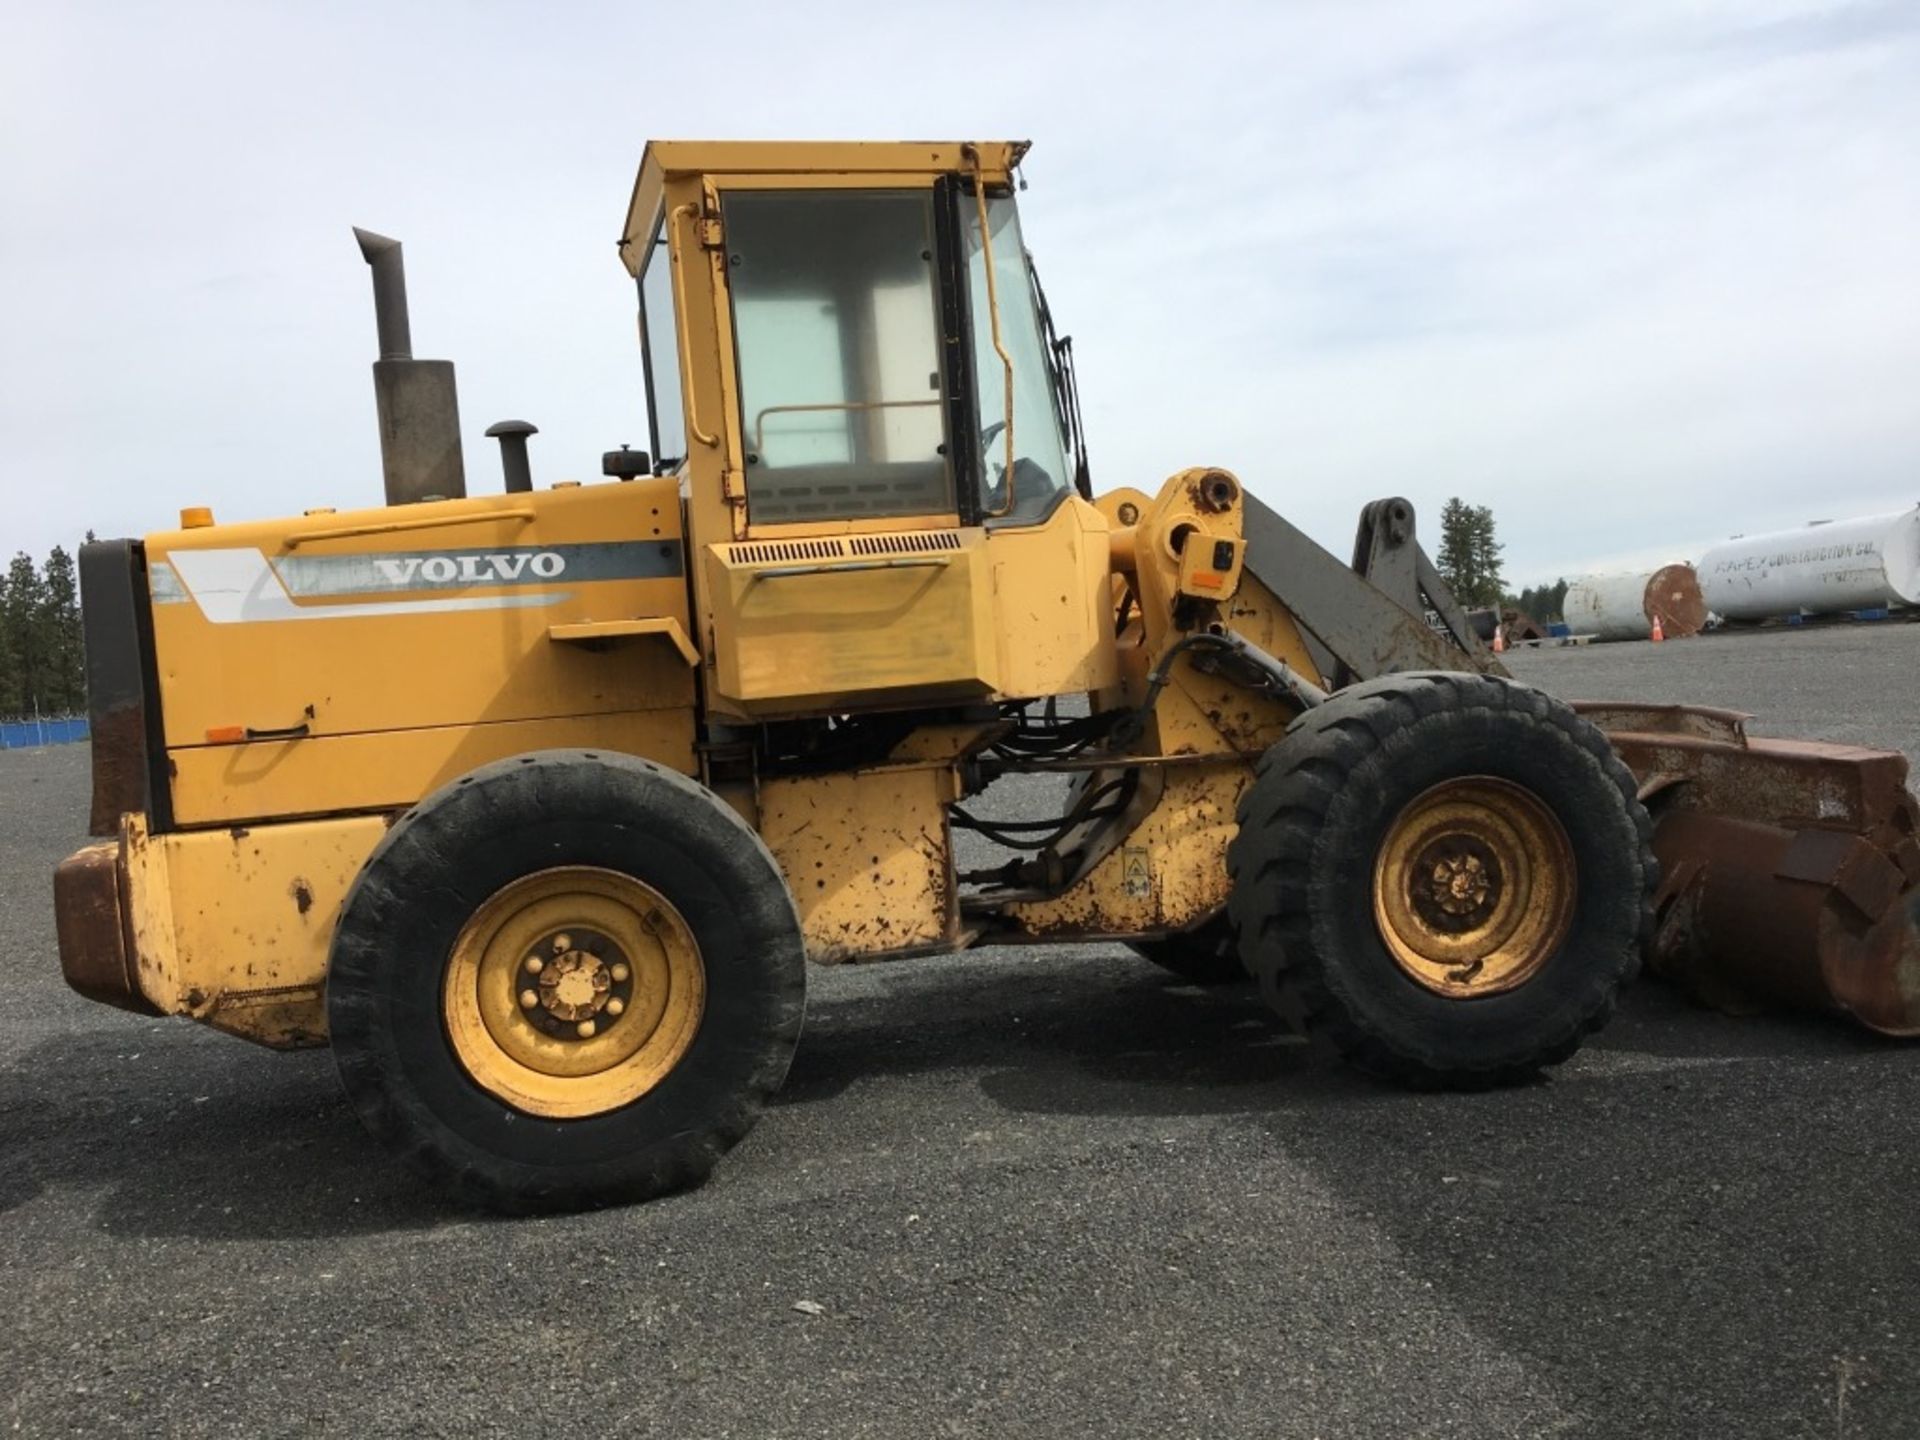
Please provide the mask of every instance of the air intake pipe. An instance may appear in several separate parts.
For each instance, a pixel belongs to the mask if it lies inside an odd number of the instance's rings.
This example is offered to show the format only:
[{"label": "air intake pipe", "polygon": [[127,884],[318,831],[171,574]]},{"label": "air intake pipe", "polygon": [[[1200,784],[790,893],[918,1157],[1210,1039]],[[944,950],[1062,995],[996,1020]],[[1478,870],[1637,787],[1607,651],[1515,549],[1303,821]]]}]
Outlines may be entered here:
[{"label": "air intake pipe", "polygon": [[531,491],[533,487],[527,447],[528,437],[538,433],[537,427],[528,422],[519,420],[504,420],[490,427],[484,434],[499,441],[504,475],[504,488],[507,493],[522,493]]},{"label": "air intake pipe", "polygon": [[372,274],[380,354],[373,367],[386,498],[389,506],[466,496],[461,446],[454,367],[451,361],[414,359],[412,353],[401,242],[356,227],[353,231]]}]

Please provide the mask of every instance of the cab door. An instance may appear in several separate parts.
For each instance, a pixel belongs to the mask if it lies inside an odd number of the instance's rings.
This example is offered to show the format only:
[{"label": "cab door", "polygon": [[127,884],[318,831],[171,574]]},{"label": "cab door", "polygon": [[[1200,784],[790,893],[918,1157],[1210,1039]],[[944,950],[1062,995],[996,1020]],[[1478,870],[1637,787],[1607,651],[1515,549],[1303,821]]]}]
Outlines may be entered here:
[{"label": "cab door", "polygon": [[927,704],[985,697],[997,688],[989,572],[978,518],[964,514],[953,435],[971,400],[955,364],[960,330],[943,277],[942,202],[932,179],[825,189],[741,175],[714,190],[724,262],[722,294],[734,381],[732,422],[745,515],[744,533],[701,547],[718,705],[756,716]]}]

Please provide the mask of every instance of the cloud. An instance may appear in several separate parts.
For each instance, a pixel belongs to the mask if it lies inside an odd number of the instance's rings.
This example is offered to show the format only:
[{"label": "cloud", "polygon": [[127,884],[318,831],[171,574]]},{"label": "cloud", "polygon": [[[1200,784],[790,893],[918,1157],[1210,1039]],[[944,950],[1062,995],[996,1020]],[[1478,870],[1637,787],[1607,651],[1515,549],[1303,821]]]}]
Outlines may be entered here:
[{"label": "cloud", "polygon": [[0,225],[9,310],[0,361],[10,542],[37,551],[91,526],[121,534],[164,526],[188,502],[236,519],[378,498],[367,283],[347,226],[364,224],[405,239],[418,349],[459,361],[470,474],[491,484],[485,424],[511,414],[536,421],[535,475],[591,477],[600,451],[645,434],[630,291],[611,246],[648,135],[1033,137],[1026,225],[1059,318],[1076,336],[1098,482],[1147,486],[1189,463],[1224,463],[1339,552],[1365,499],[1402,492],[1432,518],[1452,493],[1495,508],[1516,585],[1624,554],[1920,500],[1920,271],[1920,27],[1910,6],[1679,4],[1482,4],[974,5],[965,44],[944,17],[895,6],[735,6],[719,29],[709,12],[387,6],[19,9],[4,23],[0,123],[9,200]]}]

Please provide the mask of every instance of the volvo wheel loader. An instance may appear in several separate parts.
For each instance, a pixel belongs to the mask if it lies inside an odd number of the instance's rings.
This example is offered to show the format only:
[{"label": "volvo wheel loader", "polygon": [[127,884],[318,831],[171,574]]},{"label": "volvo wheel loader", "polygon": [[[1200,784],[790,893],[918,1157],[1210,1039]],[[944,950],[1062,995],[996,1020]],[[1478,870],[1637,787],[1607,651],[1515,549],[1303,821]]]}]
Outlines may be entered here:
[{"label": "volvo wheel loader", "polygon": [[[382,357],[374,364],[387,505],[226,524],[188,508],[176,529],[86,547],[82,564],[98,839],[57,870],[62,968],[82,994],[146,1014],[184,1015],[273,1048],[332,1044],[345,1090],[373,1135],[459,1198],[516,1211],[634,1201],[698,1181],[781,1085],[801,1032],[809,963],[874,962],[1008,943],[1122,941],[1191,980],[1252,977],[1281,1014],[1377,1075],[1418,1085],[1489,1086],[1565,1060],[1606,1018],[1643,959],[1726,1003],[1756,996],[1842,1011],[1891,1034],[1920,1026],[1916,810],[1898,754],[1748,738],[1739,715],[1684,707],[1570,706],[1507,677],[1422,553],[1406,500],[1366,505],[1350,563],[1324,552],[1221,467],[1197,466],[1143,488],[1093,488],[1071,366],[1030,262],[1013,191],[1024,144],[653,143],[645,152],[617,250],[636,287],[651,445],[607,453],[600,481],[533,488],[525,422],[496,424],[507,476],[501,493],[467,494],[451,365],[412,358],[398,245],[366,231]],[[994,781],[1026,775],[1066,784],[1060,814],[1040,821],[994,814]],[[968,829],[996,843],[999,861],[961,869],[952,838]]]}]

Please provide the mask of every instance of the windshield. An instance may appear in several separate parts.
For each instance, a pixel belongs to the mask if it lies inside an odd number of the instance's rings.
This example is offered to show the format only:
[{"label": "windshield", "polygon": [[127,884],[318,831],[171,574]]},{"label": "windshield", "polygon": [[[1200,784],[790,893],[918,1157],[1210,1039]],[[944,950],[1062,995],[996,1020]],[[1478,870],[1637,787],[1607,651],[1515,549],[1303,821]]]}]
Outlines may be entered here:
[{"label": "windshield", "polygon": [[[978,203],[969,197],[962,200],[973,336],[973,371],[981,426],[981,506],[986,515],[1012,521],[1038,519],[1049,511],[1067,484],[1070,473],[1053,391],[1052,373],[1034,298],[1015,204],[1011,196],[987,200],[988,245],[982,241]],[[996,349],[988,284],[989,248],[998,313],[1000,349]],[[1012,368],[1012,414],[1007,413],[1007,362]],[[1008,465],[1007,427],[1012,429],[1013,465]]]}]

